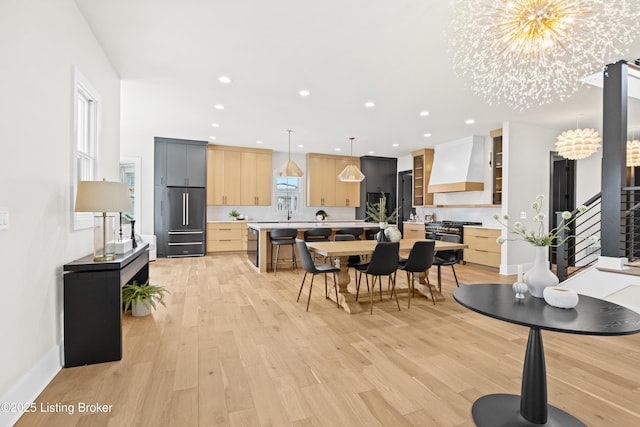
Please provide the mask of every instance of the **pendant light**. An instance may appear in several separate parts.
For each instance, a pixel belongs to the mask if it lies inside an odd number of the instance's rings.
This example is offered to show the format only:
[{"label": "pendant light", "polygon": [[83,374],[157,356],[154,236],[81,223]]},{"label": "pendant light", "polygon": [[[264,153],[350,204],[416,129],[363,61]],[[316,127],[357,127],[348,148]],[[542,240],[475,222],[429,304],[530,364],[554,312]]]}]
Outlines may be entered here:
[{"label": "pendant light", "polygon": [[288,136],[289,144],[288,159],[286,163],[282,165],[278,171],[278,177],[303,177],[303,172],[297,164],[291,160],[291,134],[292,130],[287,130],[289,137]]},{"label": "pendant light", "polygon": [[[365,178],[365,177],[356,165],[348,164],[338,176],[339,180],[345,182],[362,182]],[[353,142],[355,138],[351,137],[350,139],[351,143],[351,157],[353,157]]]},{"label": "pendant light", "polygon": [[556,149],[559,155],[570,160],[577,160],[587,158],[596,152],[600,146],[601,138],[598,132],[591,128],[579,129],[579,119],[578,117],[575,130],[567,130],[557,137],[556,145]]}]

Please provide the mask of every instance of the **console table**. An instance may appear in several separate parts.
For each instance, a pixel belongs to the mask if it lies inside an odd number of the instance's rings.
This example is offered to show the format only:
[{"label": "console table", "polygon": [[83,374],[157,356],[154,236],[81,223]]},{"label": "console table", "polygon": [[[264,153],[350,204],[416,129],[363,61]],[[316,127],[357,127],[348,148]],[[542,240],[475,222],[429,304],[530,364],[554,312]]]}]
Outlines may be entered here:
[{"label": "console table", "polygon": [[496,319],[530,328],[529,337],[525,356],[520,396],[509,394],[494,394],[481,397],[473,403],[472,414],[476,425],[489,427],[502,426],[585,426],[585,424],[566,412],[547,403],[547,390],[545,361],[541,330],[548,330],[565,333],[588,335],[600,335],[611,336],[632,334],[640,332],[640,314],[617,304],[583,295],[579,295],[579,303],[575,308],[567,310],[550,306],[543,299],[533,297],[528,294],[523,300],[517,300],[510,285],[487,284],[469,285],[461,285],[453,294],[455,300],[462,305],[471,310]]},{"label": "console table", "polygon": [[120,360],[122,356],[122,286],[134,280],[142,284],[148,279],[149,268],[148,244],[143,244],[124,254],[117,255],[113,261],[99,262],[93,260],[93,254],[64,265],[64,367],[71,367]]}]

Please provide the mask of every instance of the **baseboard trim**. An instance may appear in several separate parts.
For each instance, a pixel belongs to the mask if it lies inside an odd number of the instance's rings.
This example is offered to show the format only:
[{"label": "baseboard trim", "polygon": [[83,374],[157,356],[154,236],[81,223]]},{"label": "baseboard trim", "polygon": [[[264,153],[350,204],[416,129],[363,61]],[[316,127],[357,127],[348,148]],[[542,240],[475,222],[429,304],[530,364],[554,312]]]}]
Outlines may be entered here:
[{"label": "baseboard trim", "polygon": [[[62,349],[60,343],[50,349],[15,385],[0,398],[0,403],[12,403],[21,404],[33,402],[37,397],[51,381],[62,368]],[[13,426],[21,416],[23,412],[12,412],[0,411],[0,425],[5,426]]]}]

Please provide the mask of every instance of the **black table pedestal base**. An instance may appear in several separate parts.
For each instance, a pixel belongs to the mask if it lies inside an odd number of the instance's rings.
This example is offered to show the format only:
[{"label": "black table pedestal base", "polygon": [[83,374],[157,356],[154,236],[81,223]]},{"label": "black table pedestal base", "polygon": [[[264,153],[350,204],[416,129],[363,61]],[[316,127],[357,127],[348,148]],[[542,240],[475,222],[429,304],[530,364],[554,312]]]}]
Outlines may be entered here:
[{"label": "black table pedestal base", "polygon": [[523,418],[520,414],[520,396],[508,394],[492,394],[480,398],[474,402],[472,409],[472,413],[474,421],[478,427],[529,427],[534,426],[565,427],[586,427],[586,425],[568,413],[550,405],[547,406],[548,414],[546,423],[542,424],[533,423]]}]

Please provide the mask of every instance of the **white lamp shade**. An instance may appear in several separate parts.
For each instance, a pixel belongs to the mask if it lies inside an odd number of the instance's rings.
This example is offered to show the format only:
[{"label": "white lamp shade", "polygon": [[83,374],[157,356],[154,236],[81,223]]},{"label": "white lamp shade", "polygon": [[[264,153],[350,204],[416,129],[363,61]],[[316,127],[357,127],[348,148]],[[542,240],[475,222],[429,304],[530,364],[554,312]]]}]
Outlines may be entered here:
[{"label": "white lamp shade", "polygon": [[128,212],[131,208],[128,188],[126,184],[118,182],[111,182],[103,180],[104,181],[82,181],[78,182],[75,209],[76,212]]},{"label": "white lamp shade", "polygon": [[556,142],[556,149],[559,155],[567,159],[576,160],[583,159],[588,157],[597,151],[600,146],[601,138],[599,134],[596,130],[589,128],[584,129],[578,129],[566,131],[559,135]]},{"label": "white lamp shade", "polygon": [[357,166],[353,165],[347,165],[343,170],[338,176],[339,180],[345,182],[362,182],[365,178],[361,171],[359,170]]},{"label": "white lamp shade", "polygon": [[278,177],[303,177],[303,172],[300,168],[296,163],[289,159],[286,163],[281,166],[278,171]]}]

